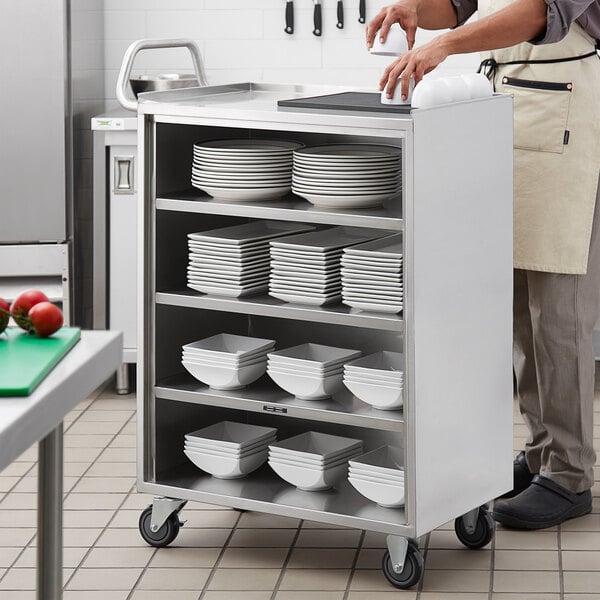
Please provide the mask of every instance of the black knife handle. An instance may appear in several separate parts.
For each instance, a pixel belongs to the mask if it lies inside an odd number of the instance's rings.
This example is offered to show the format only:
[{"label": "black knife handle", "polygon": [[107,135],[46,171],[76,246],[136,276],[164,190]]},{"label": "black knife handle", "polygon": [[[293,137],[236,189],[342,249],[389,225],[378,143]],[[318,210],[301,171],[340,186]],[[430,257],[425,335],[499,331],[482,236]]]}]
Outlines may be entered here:
[{"label": "black knife handle", "polygon": [[294,30],[294,12],[293,1],[286,1],[286,10],[285,15],[286,25],[284,31],[289,34],[293,34]]},{"label": "black knife handle", "polygon": [[314,4],[314,27],[313,34],[316,36],[322,36],[322,19],[321,4]]},{"label": "black knife handle", "polygon": [[344,27],[344,13],[343,0],[338,0],[337,5],[337,17],[338,21],[336,25],[338,29],[343,29]]},{"label": "black knife handle", "polygon": [[366,21],[366,0],[360,0],[359,5],[359,17],[358,22],[364,24]]}]

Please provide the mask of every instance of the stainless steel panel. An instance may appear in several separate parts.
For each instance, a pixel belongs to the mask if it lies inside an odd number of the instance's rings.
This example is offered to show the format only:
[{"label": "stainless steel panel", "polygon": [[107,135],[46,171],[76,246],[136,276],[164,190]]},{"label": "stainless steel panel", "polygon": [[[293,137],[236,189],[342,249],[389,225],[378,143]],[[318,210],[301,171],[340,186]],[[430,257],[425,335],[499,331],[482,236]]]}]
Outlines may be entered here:
[{"label": "stainless steel panel", "polygon": [[69,121],[67,91],[68,68],[66,55],[67,23],[65,0],[46,0],[42,2],[24,2],[20,0],[3,0],[1,5],[0,28],[0,76],[3,82],[0,98],[0,194],[2,205],[2,217],[0,221],[0,242],[61,241],[66,239],[66,142]]}]

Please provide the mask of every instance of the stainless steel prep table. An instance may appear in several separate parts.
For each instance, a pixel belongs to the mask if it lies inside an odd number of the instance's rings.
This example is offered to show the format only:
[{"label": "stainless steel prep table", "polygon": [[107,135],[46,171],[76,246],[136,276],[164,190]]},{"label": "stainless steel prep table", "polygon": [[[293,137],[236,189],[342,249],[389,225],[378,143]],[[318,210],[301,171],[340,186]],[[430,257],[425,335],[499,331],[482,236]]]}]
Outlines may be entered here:
[{"label": "stainless steel prep table", "polygon": [[110,376],[120,364],[122,350],[122,337],[120,333],[110,332],[92,332],[84,331],[79,341],[30,395],[26,397],[0,397],[0,471],[7,466],[34,443],[39,441],[38,510],[38,532],[37,549],[38,555],[37,600],[60,600],[62,596],[62,517],[63,431],[62,422],[66,414]]},{"label": "stainless steel prep table", "polygon": [[[407,588],[406,567],[422,572],[422,560],[412,540],[455,518],[460,541],[473,547],[484,545],[493,535],[493,520],[482,505],[512,487],[512,98],[502,95],[400,114],[336,111],[277,110],[277,100],[331,93],[339,89],[247,83],[141,95],[139,108],[140,206],[139,234],[138,409],[138,490],[157,496],[147,520],[159,546],[173,541],[179,528],[178,514],[187,499],[387,533],[389,553],[384,556],[384,574],[393,585]],[[403,231],[405,304],[401,316],[362,312],[344,306],[316,307],[288,304],[264,295],[238,299],[202,295],[186,288],[186,233],[265,218],[279,220]],[[223,137],[281,137],[311,144],[362,141],[397,145],[403,148],[403,198],[376,209],[320,209],[293,195],[276,202],[221,202],[189,186],[193,142]],[[278,427],[282,438],[311,428],[364,439],[366,451],[390,442],[405,448],[405,509],[382,508],[361,497],[348,483],[333,492],[300,492],[283,481],[266,467],[244,479],[228,482],[205,475],[188,462],[182,451],[184,433],[226,418]],[[404,411],[378,412],[345,393],[325,402],[302,402],[283,392],[266,377],[241,392],[217,392],[186,375],[179,361],[181,344],[223,331],[277,338],[279,347],[312,341],[362,349],[365,353],[380,350],[405,351]]]}]

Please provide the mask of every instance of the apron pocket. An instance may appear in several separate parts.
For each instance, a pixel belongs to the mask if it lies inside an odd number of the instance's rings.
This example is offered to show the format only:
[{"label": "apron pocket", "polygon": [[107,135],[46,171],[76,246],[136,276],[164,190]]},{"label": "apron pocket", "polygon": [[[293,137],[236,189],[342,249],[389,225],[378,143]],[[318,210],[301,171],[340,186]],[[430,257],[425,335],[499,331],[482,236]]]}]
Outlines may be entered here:
[{"label": "apron pocket", "polygon": [[503,76],[498,91],[506,93],[512,93],[514,98],[514,147],[520,149],[546,152],[561,153],[568,142],[569,134],[567,128],[572,87],[572,83],[546,82],[521,79]]}]

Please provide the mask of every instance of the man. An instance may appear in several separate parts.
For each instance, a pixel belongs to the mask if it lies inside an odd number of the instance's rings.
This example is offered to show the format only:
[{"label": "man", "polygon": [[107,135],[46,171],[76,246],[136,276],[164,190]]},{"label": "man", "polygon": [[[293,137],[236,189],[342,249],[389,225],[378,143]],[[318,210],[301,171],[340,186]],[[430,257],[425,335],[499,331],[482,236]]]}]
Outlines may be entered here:
[{"label": "man", "polygon": [[[498,91],[514,94],[515,111],[514,336],[513,359],[519,408],[530,431],[530,439],[514,463],[514,488],[506,500],[495,502],[493,517],[507,526],[525,529],[541,529],[590,512],[595,456],[592,444],[594,379],[592,331],[600,313],[600,211],[598,207],[600,158],[600,64],[595,47],[600,36],[600,0],[403,0],[382,10],[367,27],[367,43],[370,47],[379,28],[383,39],[395,21],[406,31],[410,50],[388,66],[380,82],[390,98],[398,83],[405,98],[411,77],[417,83],[452,53],[488,52],[482,65]],[[421,47],[413,49],[417,25],[427,29],[454,28]],[[477,9],[479,21],[463,25]]]}]

